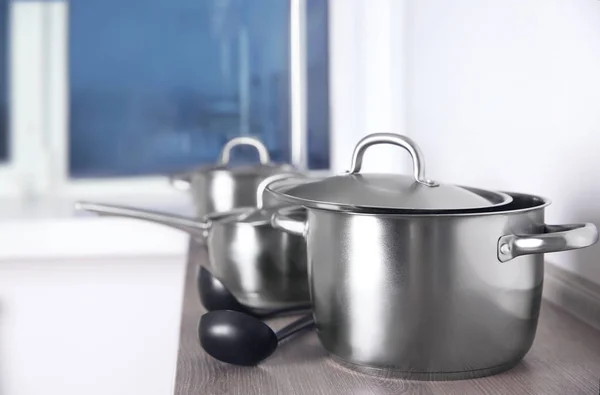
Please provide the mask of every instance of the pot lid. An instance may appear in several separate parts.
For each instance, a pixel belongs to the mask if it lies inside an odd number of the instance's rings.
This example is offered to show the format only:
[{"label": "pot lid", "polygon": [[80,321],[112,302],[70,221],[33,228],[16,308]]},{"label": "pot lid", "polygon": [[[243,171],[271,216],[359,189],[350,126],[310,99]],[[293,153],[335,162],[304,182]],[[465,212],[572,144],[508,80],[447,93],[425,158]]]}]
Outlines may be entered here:
[{"label": "pot lid", "polygon": [[[348,211],[384,211],[388,212],[413,210],[429,212],[450,211],[487,208],[509,203],[512,199],[509,195],[498,192],[481,190],[446,184],[441,184],[426,178],[423,156],[418,146],[408,137],[386,133],[366,135],[355,147],[352,159],[351,170],[345,174],[317,180],[290,179],[272,183],[267,189],[289,202],[309,207]],[[413,176],[389,174],[368,174],[360,173],[364,153],[367,148],[377,144],[391,144],[405,148],[411,155],[413,163]]]},{"label": "pot lid", "polygon": [[[263,175],[267,176],[274,173],[293,169],[293,167],[287,164],[280,164],[272,162],[267,148],[260,140],[254,137],[246,136],[239,136],[230,140],[223,146],[217,163],[198,167],[187,173],[205,173],[223,171],[235,174],[242,174]],[[254,163],[235,165],[231,164],[232,151],[238,146],[250,146],[255,148],[258,154],[259,159],[259,163]]]}]

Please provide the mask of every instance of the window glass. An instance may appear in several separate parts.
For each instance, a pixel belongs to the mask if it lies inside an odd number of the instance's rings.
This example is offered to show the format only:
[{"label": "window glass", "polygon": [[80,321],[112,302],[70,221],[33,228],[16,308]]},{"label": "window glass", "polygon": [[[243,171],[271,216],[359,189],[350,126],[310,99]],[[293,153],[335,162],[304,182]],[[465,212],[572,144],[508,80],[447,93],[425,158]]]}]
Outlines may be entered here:
[{"label": "window glass", "polygon": [[[289,1],[279,0],[72,0],[70,4],[69,47],[70,120],[69,125],[69,170],[72,177],[103,177],[144,174],[161,174],[215,161],[221,148],[228,139],[240,135],[256,135],[267,145],[274,161],[288,161],[290,157],[289,82]],[[329,123],[327,71],[327,19],[326,0],[310,0],[308,4],[309,110],[309,164],[316,169],[329,166]],[[256,154],[250,149],[240,149],[235,156],[242,160]]]},{"label": "window glass", "polygon": [[307,0],[307,62],[308,66],[307,75],[307,111],[308,143],[308,163],[310,168],[319,169],[326,169],[330,167],[329,157],[330,151],[329,144],[330,140],[329,129],[329,76],[328,15],[327,0]]}]

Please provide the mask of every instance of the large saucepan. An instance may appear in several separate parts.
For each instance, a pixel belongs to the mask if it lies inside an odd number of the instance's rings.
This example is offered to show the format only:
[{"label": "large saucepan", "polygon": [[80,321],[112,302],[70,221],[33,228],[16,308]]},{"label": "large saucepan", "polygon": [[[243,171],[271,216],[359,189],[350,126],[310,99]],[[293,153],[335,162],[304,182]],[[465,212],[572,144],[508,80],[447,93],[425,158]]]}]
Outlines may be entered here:
[{"label": "large saucepan", "polygon": [[[279,209],[272,218],[273,226],[307,239],[309,277],[314,315],[320,341],[334,359],[351,368],[367,372],[419,379],[453,379],[479,377],[503,371],[515,365],[528,352],[535,335],[541,300],[544,268],[544,254],[586,247],[597,242],[598,232],[594,224],[545,225],[544,210],[551,202],[540,197],[522,194],[504,194],[487,191],[494,199],[484,199],[478,190],[438,184],[424,177],[423,159],[417,146],[408,138],[391,134],[375,134],[360,141],[354,152],[351,171],[347,174],[309,183],[285,181],[273,183],[268,188],[282,200],[309,208],[307,220],[290,217],[290,208]],[[415,179],[394,175],[360,174],[362,155],[369,146],[380,143],[393,144],[406,148],[412,154]]]},{"label": "large saucepan", "polygon": [[[224,212],[212,213],[200,219],[190,218],[152,211],[128,207],[86,202],[78,202],[75,208],[105,215],[133,218],[161,224],[185,231],[199,240],[206,240],[212,274],[224,284],[241,304],[251,307],[261,309],[283,308],[306,304],[309,300],[305,242],[303,238],[272,228],[270,221],[274,208],[263,207],[263,193],[266,185],[271,181],[290,176],[289,174],[276,174],[262,181],[255,193],[257,206],[239,208]],[[291,211],[295,217],[301,219],[305,218],[305,211],[299,207]]]},{"label": "large saucepan", "polygon": [[[295,170],[292,166],[285,164],[276,164],[271,162],[268,150],[261,141],[254,137],[243,136],[230,139],[222,150],[217,164],[200,167],[192,171],[173,175],[170,178],[171,183],[175,188],[186,191],[191,191],[195,205],[197,218],[211,213],[224,212],[240,207],[252,207],[256,205],[255,192],[258,186],[265,178],[278,173],[289,173]],[[230,160],[233,149],[241,146],[253,146],[257,151],[260,163],[234,166],[230,165]]]}]

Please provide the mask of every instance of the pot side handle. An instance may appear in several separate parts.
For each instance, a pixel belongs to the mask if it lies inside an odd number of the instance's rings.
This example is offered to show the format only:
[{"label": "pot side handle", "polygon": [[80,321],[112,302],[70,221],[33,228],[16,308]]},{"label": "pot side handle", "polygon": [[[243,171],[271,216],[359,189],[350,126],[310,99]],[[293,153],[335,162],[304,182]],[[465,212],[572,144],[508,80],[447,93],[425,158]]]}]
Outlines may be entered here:
[{"label": "pot side handle", "polygon": [[189,173],[177,173],[169,176],[169,182],[171,186],[178,190],[183,191],[187,191],[191,189],[191,181]]},{"label": "pot side handle", "polygon": [[279,209],[272,215],[271,219],[271,223],[274,228],[282,230],[293,235],[301,236],[305,236],[308,229],[308,223],[304,220],[297,219],[290,215],[293,212],[298,210],[297,205],[292,207],[284,207]]},{"label": "pot side handle", "polygon": [[257,138],[248,136],[238,136],[228,141],[223,148],[220,155],[219,160],[220,165],[226,165],[229,163],[232,149],[237,146],[244,145],[250,146],[254,147],[257,151],[259,156],[259,160],[261,164],[265,165],[270,163],[271,159],[270,158],[269,152],[265,145]]},{"label": "pot side handle", "polygon": [[581,224],[555,225],[545,225],[544,233],[531,235],[506,235],[499,238],[498,243],[498,258],[500,262],[506,262],[514,258],[522,255],[539,254],[564,251],[583,248],[593,245],[598,241],[598,231],[596,225],[589,223]]}]

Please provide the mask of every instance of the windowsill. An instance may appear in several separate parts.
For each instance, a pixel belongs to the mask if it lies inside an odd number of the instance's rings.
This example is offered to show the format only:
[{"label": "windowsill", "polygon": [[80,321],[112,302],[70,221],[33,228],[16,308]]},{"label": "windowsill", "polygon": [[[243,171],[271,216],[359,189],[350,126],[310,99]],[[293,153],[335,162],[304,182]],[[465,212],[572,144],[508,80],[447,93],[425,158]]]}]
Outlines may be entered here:
[{"label": "windowsill", "polygon": [[[32,200],[13,198],[0,199],[0,261],[14,260],[76,258],[110,256],[182,256],[187,252],[189,236],[183,232],[147,222],[111,217],[101,217],[87,213],[76,212],[73,208],[73,204],[77,199],[69,196],[43,198]],[[137,195],[125,194],[96,194],[81,197],[86,200],[134,206],[153,209],[184,215],[193,215],[193,205],[188,194],[179,192],[174,194],[157,192]]]}]

